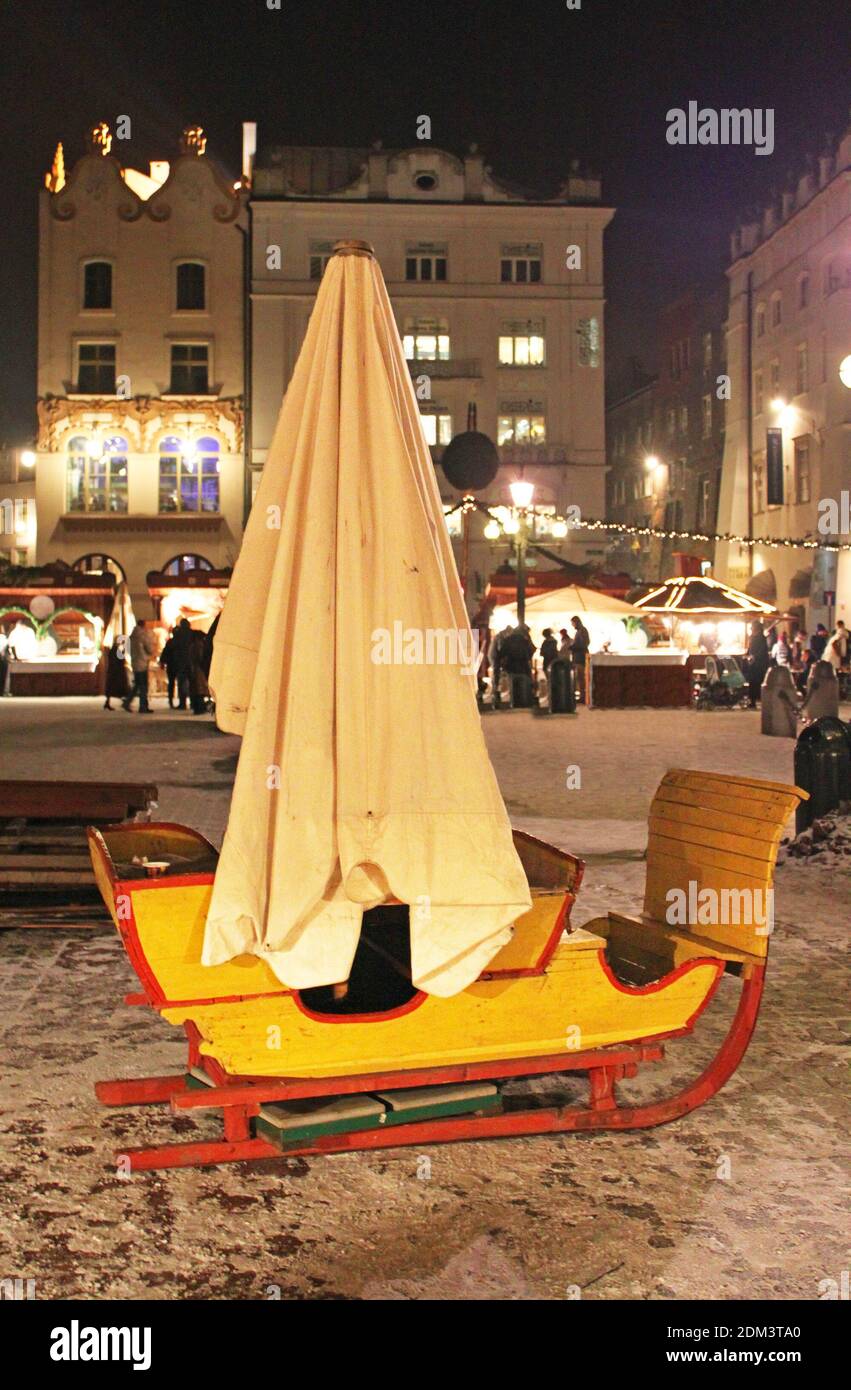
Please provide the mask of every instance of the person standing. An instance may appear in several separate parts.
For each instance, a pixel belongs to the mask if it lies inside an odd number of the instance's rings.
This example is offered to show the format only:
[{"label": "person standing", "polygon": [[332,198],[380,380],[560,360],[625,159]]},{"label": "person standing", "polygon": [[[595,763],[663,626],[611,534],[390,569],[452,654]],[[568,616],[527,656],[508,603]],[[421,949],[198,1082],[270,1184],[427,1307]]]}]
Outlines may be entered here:
[{"label": "person standing", "polygon": [[550,667],[558,655],[558,644],[554,636],[551,628],[548,627],[543,630],[543,640],[539,650],[545,675],[548,675]]},{"label": "person standing", "polygon": [[771,650],[771,659],[774,664],[778,666],[791,667],[792,654],[786,632],[781,632],[777,640],[774,644]]},{"label": "person standing", "polygon": [[847,665],[848,659],[848,631],[843,621],[839,620],[826,645],[825,656],[837,673]]},{"label": "person standing", "polygon": [[809,649],[812,654],[811,661],[814,662],[824,659],[824,654],[828,639],[828,633],[824,624],[818,623],[815,631],[810,638]]},{"label": "person standing", "polygon": [[179,621],[174,631],[174,653],[173,657],[177,690],[177,708],[185,711],[190,695],[190,676],[192,661],[192,628],[185,617]]},{"label": "person standing", "polygon": [[165,670],[167,679],[167,692],[169,708],[174,708],[177,679],[175,646],[174,637],[175,631],[173,627],[159,657],[159,666]]},{"label": "person standing", "polygon": [[129,712],[134,700],[139,697],[139,714],[152,712],[148,703],[149,664],[154,654],[154,635],[138,623],[132,633],[129,642],[131,666],[133,674],[133,689],[122,701],[123,708]]},{"label": "person standing", "polygon": [[504,644],[512,630],[509,624],[500,632],[495,634],[489,647],[488,656],[490,668],[492,697],[494,709],[500,705],[500,694],[499,687],[503,667],[502,656]]},{"label": "person standing", "polygon": [[571,656],[573,664],[575,678],[576,698],[579,703],[585,703],[586,677],[586,670],[588,655],[590,647],[590,634],[578,616],[572,616],[571,621],[573,632],[571,643]]},{"label": "person standing", "polygon": [[758,707],[761,687],[770,663],[768,643],[761,624],[757,619],[751,623],[751,631],[746,658],[746,671],[751,709]]},{"label": "person standing", "polygon": [[110,647],[106,651],[105,698],[103,709],[110,711],[113,707],[110,701],[114,698],[124,701],[129,695],[129,686],[126,664],[126,637],[118,636]]}]

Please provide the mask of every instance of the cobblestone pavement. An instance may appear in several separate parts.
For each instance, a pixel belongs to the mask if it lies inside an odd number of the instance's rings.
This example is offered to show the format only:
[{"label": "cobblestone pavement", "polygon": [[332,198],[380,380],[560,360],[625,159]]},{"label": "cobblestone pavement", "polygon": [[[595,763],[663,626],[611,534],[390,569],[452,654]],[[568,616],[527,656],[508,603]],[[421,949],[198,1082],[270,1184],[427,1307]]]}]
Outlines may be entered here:
[{"label": "cobblestone pavement", "polygon": [[[286,1298],[449,1299],[620,1298],[818,1298],[820,1282],[847,1269],[848,931],[851,873],[787,862],[777,874],[777,922],[766,996],[755,1040],[741,1068],[719,1097],[675,1124],[635,1134],[532,1138],[138,1175],[122,1182],[111,1163],[114,1150],[173,1137],[175,1124],[163,1110],[101,1110],[92,1091],[96,1078],[180,1071],[185,1053],[179,1034],[154,1014],[122,1004],[136,980],[113,932],[7,932],[0,937],[0,1109],[0,1277],[35,1277],[38,1297]],[[576,720],[544,721],[519,711],[485,718],[486,735],[513,820],[589,857],[589,870],[574,915],[580,924],[608,906],[631,910],[641,901],[646,808],[660,775],[668,766],[694,766],[791,780],[791,743],[760,738],[757,718],[747,713],[580,712]],[[0,706],[4,776],[152,779],[160,785],[159,816],[192,823],[218,842],[223,831],[238,740],[220,735],[207,718],[159,712],[150,718],[102,712],[95,701],[20,701]],[[626,1099],[667,1094],[708,1059],[723,1034],[732,1001],[722,987],[697,1038],[670,1046],[668,1062],[622,1088]],[[178,1121],[185,1138],[216,1134],[215,1118]],[[542,1098],[565,1094],[570,1084],[540,1081],[534,1088]],[[566,768],[579,767],[582,788],[567,791]]]}]

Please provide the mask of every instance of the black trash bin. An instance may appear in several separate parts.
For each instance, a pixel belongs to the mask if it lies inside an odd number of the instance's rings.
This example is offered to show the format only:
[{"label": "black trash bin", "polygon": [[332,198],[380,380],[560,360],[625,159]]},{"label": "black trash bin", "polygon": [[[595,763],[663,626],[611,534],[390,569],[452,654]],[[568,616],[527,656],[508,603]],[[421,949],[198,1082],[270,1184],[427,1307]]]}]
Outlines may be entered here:
[{"label": "black trash bin", "polygon": [[549,707],[552,714],[568,713],[575,714],[576,706],[573,679],[572,662],[558,659],[551,664],[548,675],[549,699]]},{"label": "black trash bin", "polygon": [[534,688],[531,676],[524,673],[510,673],[510,685],[511,689],[510,702],[511,708],[531,708],[534,702]]},{"label": "black trash bin", "polygon": [[851,801],[851,740],[848,727],[839,718],[823,717],[805,728],[797,739],[794,758],[794,772],[796,784],[810,793],[810,799],[799,804],[796,813],[796,832],[799,834],[810,826],[814,820],[838,808],[840,801]]}]

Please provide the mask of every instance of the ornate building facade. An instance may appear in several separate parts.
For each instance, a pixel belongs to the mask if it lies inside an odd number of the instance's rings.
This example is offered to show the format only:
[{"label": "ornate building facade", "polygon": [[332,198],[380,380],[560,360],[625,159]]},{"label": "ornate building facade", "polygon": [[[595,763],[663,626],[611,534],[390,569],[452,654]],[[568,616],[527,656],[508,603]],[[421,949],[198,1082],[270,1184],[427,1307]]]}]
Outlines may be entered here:
[{"label": "ornate building facade", "polygon": [[[474,413],[476,426],[496,443],[501,466],[494,480],[476,495],[485,504],[499,508],[510,504],[508,485],[521,471],[536,487],[536,536],[548,548],[578,562],[604,553],[602,539],[573,529],[565,539],[556,518],[572,505],[589,517],[602,517],[605,503],[603,291],[603,232],[613,213],[601,204],[600,181],[574,164],[566,181],[549,197],[540,197],[499,180],[474,146],[461,158],[425,143],[409,150],[273,147],[262,149],[253,169],[251,201],[251,469],[262,470],[285,388],[297,358],[323,269],[337,239],[361,238],[373,245],[393,304],[446,506],[457,504],[464,491],[452,487],[439,466],[445,447]],[[448,519],[471,606],[491,573],[510,551],[504,536],[493,542],[484,537],[486,515],[469,513],[467,535],[460,510]]]},{"label": "ornate building facade", "polygon": [[[727,339],[731,394],[728,404],[718,529],[742,537],[851,542],[848,499],[851,495],[851,127],[838,142],[829,145],[767,206],[747,219],[733,234],[729,269],[730,307]],[[851,554],[734,543],[718,545],[717,571],[723,578],[793,612],[810,631],[817,622],[831,623],[838,617],[851,624]]]},{"label": "ornate building facade", "polygon": [[103,123],[92,130],[88,149],[66,176],[61,145],[41,194],[39,233],[38,434],[35,480],[38,564],[59,560],[83,570],[108,569],[126,579],[139,617],[152,616],[145,576],[152,570],[173,573],[230,566],[238,553],[245,511],[243,270],[247,199],[240,185],[228,184],[209,157],[201,128],[186,129],[177,159],[152,163],[147,174],[126,166],[115,156],[110,130]]}]

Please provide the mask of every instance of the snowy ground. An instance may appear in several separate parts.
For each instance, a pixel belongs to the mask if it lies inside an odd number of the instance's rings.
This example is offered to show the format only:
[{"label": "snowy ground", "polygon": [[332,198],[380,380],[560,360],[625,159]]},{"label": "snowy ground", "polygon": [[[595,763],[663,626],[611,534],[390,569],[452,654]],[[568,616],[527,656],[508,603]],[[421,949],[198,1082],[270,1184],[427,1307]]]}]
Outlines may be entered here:
[{"label": "snowy ground", "polygon": [[[418,1154],[404,1150],[135,1176],[122,1183],[109,1162],[115,1148],[173,1137],[173,1123],[163,1111],[100,1110],[92,1091],[96,1078],[180,1070],[185,1052],[177,1034],[154,1014],[122,1005],[136,981],[113,932],[9,932],[0,937],[0,1056],[0,1277],[36,1278],[38,1297],[267,1297],[271,1285],[287,1297],[565,1299],[577,1285],[585,1298],[818,1298],[821,1284],[847,1268],[848,931],[851,873],[834,855],[826,866],[790,858],[777,871],[776,928],[766,996],[755,1040],[741,1068],[720,1096],[678,1123],[644,1133],[509,1140],[431,1148],[429,1178]],[[792,742],[760,737],[758,715],[747,712],[580,711],[575,719],[537,719],[521,710],[485,716],[484,731],[513,821],[588,858],[588,873],[573,918],[581,924],[609,906],[633,911],[641,902],[647,807],[660,775],[674,765],[792,780]],[[188,821],[218,841],[223,831],[238,741],[218,734],[209,719],[160,711],[149,719],[101,711],[97,701],[12,701],[0,704],[4,776],[156,780],[161,818]],[[665,1094],[702,1066],[722,1037],[732,1000],[722,990],[696,1039],[670,1046],[668,1063],[623,1088],[626,1098]],[[179,1121],[186,1138],[216,1133],[215,1119]]]}]

